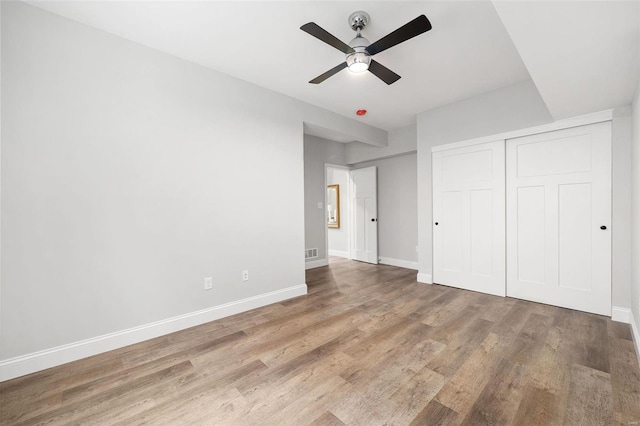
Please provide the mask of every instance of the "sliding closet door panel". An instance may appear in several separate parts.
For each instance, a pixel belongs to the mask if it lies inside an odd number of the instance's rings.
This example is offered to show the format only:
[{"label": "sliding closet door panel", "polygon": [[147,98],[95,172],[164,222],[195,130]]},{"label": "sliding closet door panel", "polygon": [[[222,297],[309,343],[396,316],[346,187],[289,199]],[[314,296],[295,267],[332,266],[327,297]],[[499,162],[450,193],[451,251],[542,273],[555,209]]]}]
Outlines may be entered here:
[{"label": "sliding closet door panel", "polygon": [[505,272],[504,161],[504,140],[479,145],[436,152],[432,154],[433,166],[433,191],[434,282],[466,289],[499,295],[505,295]]},{"label": "sliding closet door panel", "polygon": [[493,276],[493,225],[493,191],[490,189],[478,189],[470,192],[470,234],[470,271],[472,275],[491,277]]},{"label": "sliding closet door panel", "polygon": [[467,152],[459,154],[450,154],[442,157],[442,182],[448,184],[464,184],[465,182],[482,181],[491,181],[493,177],[493,150],[483,147],[481,150],[473,152]]},{"label": "sliding closet door panel", "polygon": [[519,145],[517,149],[517,169],[519,177],[536,177],[579,172],[587,172],[591,170],[592,160],[589,135],[581,135],[563,137],[551,136],[551,140]]},{"label": "sliding closet door panel", "polygon": [[442,267],[444,270],[458,273],[462,271],[463,267],[463,258],[462,223],[462,191],[443,191],[441,196],[442,202],[442,216],[447,218],[447,222],[451,226],[446,226],[442,225],[442,258]]},{"label": "sliding closet door panel", "polygon": [[611,221],[611,124],[607,122],[507,140],[507,294],[514,297],[606,315],[611,315],[611,238],[609,229]]},{"label": "sliding closet door panel", "polygon": [[592,287],[592,270],[591,255],[593,248],[591,237],[591,226],[593,222],[591,212],[592,200],[590,183],[569,184],[559,185],[558,200],[558,245],[559,255],[558,262],[559,266],[558,285],[563,288],[591,291]]},{"label": "sliding closet door panel", "polygon": [[545,266],[546,262],[545,241],[545,186],[532,186],[517,188],[517,222],[516,227],[518,235],[517,244],[518,280],[532,284],[545,284]]}]

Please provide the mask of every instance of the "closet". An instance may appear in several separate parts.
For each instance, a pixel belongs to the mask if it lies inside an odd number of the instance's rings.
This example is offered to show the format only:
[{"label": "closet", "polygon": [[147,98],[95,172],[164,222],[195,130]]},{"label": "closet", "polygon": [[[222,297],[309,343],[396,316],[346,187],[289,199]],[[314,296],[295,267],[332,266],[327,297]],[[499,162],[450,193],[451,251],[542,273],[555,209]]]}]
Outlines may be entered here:
[{"label": "closet", "polygon": [[505,145],[503,140],[464,147],[450,149],[432,154],[433,168],[433,242],[434,246],[433,257],[435,282],[452,285],[457,287],[496,295],[505,296]]},{"label": "closet", "polygon": [[498,295],[502,295],[611,316],[611,120],[546,130],[539,128],[510,134],[489,142],[481,141],[440,146],[433,149],[433,279],[436,283]]}]

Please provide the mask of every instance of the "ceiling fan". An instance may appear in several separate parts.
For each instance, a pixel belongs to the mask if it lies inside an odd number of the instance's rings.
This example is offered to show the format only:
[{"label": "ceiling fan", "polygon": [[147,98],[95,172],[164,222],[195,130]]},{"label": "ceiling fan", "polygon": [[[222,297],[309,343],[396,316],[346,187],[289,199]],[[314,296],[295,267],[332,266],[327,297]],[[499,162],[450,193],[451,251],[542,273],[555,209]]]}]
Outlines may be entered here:
[{"label": "ceiling fan", "polygon": [[432,29],[431,24],[425,15],[421,15],[377,41],[372,43],[361,35],[361,31],[370,21],[369,15],[363,11],[355,11],[348,18],[349,26],[357,33],[356,37],[347,44],[343,42],[313,22],[302,25],[300,29],[346,54],[346,60],[333,68],[308,82],[317,85],[345,68],[355,73],[369,71],[389,85],[401,78],[400,76],[371,58],[378,53]]}]

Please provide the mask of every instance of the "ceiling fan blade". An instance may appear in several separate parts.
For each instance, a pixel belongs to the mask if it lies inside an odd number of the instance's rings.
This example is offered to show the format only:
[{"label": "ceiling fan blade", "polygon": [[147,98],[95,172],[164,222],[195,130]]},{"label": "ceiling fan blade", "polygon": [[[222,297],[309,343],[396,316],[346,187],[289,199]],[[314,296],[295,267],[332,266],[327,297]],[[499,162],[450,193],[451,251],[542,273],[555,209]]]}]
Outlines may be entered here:
[{"label": "ceiling fan blade", "polygon": [[320,40],[345,53],[351,53],[354,51],[351,47],[334,36],[313,22],[308,23],[303,25],[299,28]]},{"label": "ceiling fan blade", "polygon": [[322,82],[337,73],[343,69],[347,67],[347,66],[346,62],[343,62],[326,72],[322,74],[310,81],[309,82],[309,83],[314,84],[318,84]]},{"label": "ceiling fan blade", "polygon": [[374,55],[423,33],[430,30],[432,27],[430,22],[425,15],[420,15],[420,16],[401,27],[379,40],[373,43],[366,48],[366,50],[370,55]]},{"label": "ceiling fan blade", "polygon": [[392,84],[401,78],[401,77],[389,69],[372,59],[369,66],[369,71],[386,83],[388,85]]}]

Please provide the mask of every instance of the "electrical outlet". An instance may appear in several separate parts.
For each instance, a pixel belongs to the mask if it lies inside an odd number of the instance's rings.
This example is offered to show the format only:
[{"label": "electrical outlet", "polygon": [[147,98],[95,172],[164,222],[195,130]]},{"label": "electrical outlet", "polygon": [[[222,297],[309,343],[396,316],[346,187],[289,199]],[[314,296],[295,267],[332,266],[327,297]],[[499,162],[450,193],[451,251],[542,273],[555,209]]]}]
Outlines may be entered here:
[{"label": "electrical outlet", "polygon": [[204,289],[207,290],[211,290],[213,285],[213,282],[212,277],[205,277],[204,280]]},{"label": "electrical outlet", "polygon": [[244,270],[243,272],[242,270],[242,281],[248,281],[249,279],[249,272],[248,270]]}]

